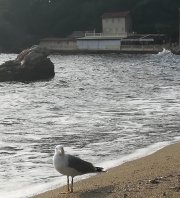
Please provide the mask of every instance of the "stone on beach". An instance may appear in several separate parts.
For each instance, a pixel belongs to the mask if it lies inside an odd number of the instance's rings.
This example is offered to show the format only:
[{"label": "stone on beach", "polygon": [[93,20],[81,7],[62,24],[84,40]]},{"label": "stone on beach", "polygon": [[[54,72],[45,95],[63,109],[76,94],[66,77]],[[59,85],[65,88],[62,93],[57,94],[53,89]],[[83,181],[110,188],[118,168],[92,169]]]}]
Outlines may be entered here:
[{"label": "stone on beach", "polygon": [[15,60],[11,60],[7,61],[1,65],[0,66],[0,80],[1,82],[6,81],[30,81],[48,79],[54,77],[54,65],[48,57],[49,53],[48,51],[44,49],[37,46],[34,46],[29,49],[24,50],[19,54]]}]

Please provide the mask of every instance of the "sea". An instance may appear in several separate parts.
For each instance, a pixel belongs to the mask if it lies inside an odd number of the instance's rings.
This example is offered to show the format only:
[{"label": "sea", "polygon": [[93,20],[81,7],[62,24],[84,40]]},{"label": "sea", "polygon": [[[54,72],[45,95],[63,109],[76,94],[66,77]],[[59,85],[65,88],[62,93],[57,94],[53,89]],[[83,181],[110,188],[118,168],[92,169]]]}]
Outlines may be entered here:
[{"label": "sea", "polygon": [[[180,56],[172,54],[169,50],[164,50],[157,54],[146,55],[118,54],[106,54],[50,55],[49,57],[55,66],[55,77],[49,81],[26,82],[0,82],[0,198],[25,198],[66,184],[66,177],[61,175],[54,169],[52,160],[55,146],[60,144],[64,146],[65,152],[89,161],[98,166],[102,166],[106,169],[114,167],[126,162],[148,155],[168,145],[180,141]],[[17,54],[0,54],[0,64],[6,61],[16,58]],[[77,177],[76,180],[83,179],[86,177]]]}]

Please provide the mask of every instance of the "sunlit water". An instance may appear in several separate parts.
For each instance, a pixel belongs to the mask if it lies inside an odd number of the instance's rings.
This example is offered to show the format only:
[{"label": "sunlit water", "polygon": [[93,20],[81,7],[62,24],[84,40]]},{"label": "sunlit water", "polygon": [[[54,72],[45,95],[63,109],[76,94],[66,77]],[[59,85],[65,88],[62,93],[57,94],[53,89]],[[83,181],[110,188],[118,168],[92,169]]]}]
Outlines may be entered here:
[{"label": "sunlit water", "polygon": [[[54,62],[56,75],[52,80],[45,82],[19,83],[0,83],[0,197],[7,198],[25,197],[44,190],[66,183],[66,178],[61,176],[53,169],[52,160],[55,145],[60,144],[64,145],[66,151],[79,156],[98,165],[102,165],[106,168],[118,165],[124,161],[153,152],[161,147],[179,140],[180,132],[180,57],[166,51],[157,55],[118,55],[114,54],[98,55],[74,55],[64,56],[58,55],[49,57]],[[17,55],[10,55],[0,54],[0,63],[15,58]]]}]

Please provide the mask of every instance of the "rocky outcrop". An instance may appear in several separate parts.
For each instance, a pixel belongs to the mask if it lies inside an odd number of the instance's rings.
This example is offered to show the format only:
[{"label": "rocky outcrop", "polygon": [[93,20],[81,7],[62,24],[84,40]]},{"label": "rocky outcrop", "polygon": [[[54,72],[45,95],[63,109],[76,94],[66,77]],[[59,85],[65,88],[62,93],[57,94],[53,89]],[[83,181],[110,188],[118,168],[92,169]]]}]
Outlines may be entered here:
[{"label": "rocky outcrop", "polygon": [[37,46],[25,50],[20,53],[15,60],[11,60],[6,62],[1,65],[0,66],[0,81],[31,81],[47,79],[53,78],[55,74],[54,71],[54,65],[48,57],[49,53],[46,49],[41,48]]}]

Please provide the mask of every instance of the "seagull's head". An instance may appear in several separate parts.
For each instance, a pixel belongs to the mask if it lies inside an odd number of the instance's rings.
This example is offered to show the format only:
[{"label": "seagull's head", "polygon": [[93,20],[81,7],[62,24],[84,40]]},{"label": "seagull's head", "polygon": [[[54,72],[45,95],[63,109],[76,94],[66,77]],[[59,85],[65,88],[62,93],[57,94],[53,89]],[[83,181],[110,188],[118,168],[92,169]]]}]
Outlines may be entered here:
[{"label": "seagull's head", "polygon": [[64,153],[64,149],[62,145],[57,145],[55,148],[55,153],[61,155],[65,154]]}]

